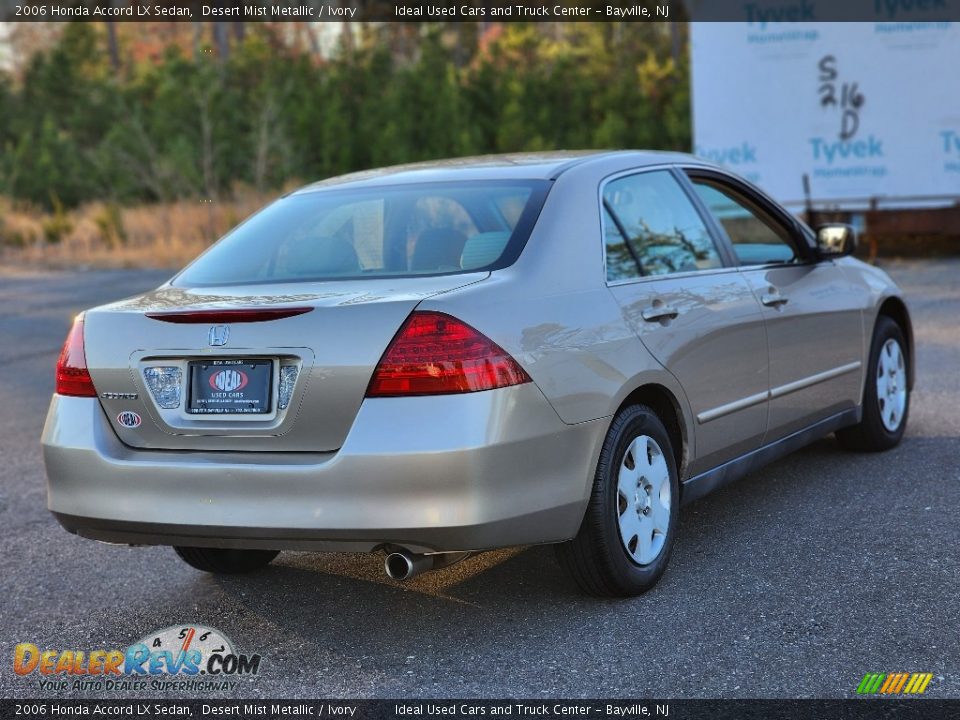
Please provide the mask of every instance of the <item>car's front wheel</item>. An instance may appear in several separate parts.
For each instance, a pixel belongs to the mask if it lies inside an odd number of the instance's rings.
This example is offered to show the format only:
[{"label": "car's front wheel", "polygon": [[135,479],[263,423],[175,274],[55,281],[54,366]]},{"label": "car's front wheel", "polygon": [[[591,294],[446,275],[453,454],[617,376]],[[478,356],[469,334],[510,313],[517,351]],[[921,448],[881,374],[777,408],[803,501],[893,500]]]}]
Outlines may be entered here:
[{"label": "car's front wheel", "polygon": [[250,572],[266,566],[278,555],[279,551],[250,549],[229,549],[186,547],[174,547],[176,554],[189,565],[199,570],[215,574],[234,574]]},{"label": "car's front wheel", "polygon": [[622,409],[613,421],[601,451],[590,500],[580,530],[574,539],[557,546],[558,560],[581,589],[592,595],[614,597],[636,596],[652,588],[664,572],[672,550],[678,518],[679,492],[678,476],[671,441],[663,423],[651,409],[641,404]]},{"label": "car's front wheel", "polygon": [[908,384],[909,372],[907,346],[902,330],[890,317],[880,316],[875,324],[864,392],[862,418],[860,424],[838,431],[835,436],[845,449],[860,451],[883,451],[896,446],[903,436],[908,418],[910,394]]}]

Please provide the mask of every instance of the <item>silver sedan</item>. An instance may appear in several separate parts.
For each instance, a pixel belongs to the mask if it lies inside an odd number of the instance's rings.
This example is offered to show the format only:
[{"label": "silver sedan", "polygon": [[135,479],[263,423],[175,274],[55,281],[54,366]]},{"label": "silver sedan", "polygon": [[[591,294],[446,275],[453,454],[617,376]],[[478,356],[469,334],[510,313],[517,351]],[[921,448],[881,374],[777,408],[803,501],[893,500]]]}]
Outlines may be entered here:
[{"label": "silver sedan", "polygon": [[73,534],[110,542],[171,545],[186,562],[206,572],[240,572],[262,567],[281,550],[385,551],[387,574],[402,580],[488,548],[555,542],[561,564],[584,591],[626,597],[650,589],[664,572],[675,539],[680,506],[830,432],[847,448],[877,452],[897,445],[905,430],[913,377],[912,323],[898,288],[883,272],[853,259],[854,231],[839,224],[812,231],[753,186],[725,171],[679,153],[612,152],[486,157],[391,168],[326,180],[283,197],[243,223],[156,291],[87,311],[77,318],[64,346],[42,441],[52,513]]}]

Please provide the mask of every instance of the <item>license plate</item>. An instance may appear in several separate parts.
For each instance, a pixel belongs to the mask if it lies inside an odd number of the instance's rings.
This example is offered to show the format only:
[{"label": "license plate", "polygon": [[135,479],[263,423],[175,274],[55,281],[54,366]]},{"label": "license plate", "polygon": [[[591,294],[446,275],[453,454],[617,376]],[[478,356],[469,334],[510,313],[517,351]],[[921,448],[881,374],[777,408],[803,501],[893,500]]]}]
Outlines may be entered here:
[{"label": "license plate", "polygon": [[212,359],[189,362],[190,391],[187,412],[191,414],[269,414],[271,410],[273,371],[273,361],[264,359]]}]

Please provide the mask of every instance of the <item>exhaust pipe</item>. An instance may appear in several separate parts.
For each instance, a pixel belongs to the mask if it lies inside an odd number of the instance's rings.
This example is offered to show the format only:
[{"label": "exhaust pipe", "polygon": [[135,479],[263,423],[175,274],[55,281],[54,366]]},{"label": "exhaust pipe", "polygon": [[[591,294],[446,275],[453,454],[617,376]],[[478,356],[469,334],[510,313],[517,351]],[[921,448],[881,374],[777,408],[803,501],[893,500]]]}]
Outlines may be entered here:
[{"label": "exhaust pipe", "polygon": [[403,581],[411,579],[425,572],[448,567],[469,557],[472,553],[467,551],[457,552],[424,554],[412,553],[406,550],[401,550],[387,554],[384,564],[386,574],[394,580]]}]

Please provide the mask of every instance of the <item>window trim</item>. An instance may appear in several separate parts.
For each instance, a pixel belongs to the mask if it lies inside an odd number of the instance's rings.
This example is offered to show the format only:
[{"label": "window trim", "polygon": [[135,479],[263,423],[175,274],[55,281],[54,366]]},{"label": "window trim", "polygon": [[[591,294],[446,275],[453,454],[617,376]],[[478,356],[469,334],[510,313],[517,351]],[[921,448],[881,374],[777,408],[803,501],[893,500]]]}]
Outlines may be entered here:
[{"label": "window trim", "polygon": [[[695,197],[695,201],[709,223],[715,230],[730,253],[733,264],[740,269],[762,269],[815,264],[818,260],[806,234],[802,230],[800,222],[754,185],[734,175],[712,167],[693,165],[679,165],[677,169]],[[735,250],[734,244],[722,224],[696,192],[694,180],[698,178],[705,179],[728,189],[735,195],[740,195],[757,206],[785,231],[795,254],[795,259],[789,262],[773,262],[761,264],[748,264],[741,262]]]},{"label": "window trim", "polygon": [[[611,287],[668,279],[696,276],[701,277],[707,274],[721,274],[737,271],[736,259],[727,245],[725,236],[718,236],[715,230],[713,221],[709,216],[705,217],[701,206],[683,171],[674,164],[660,164],[631,168],[615,172],[603,178],[598,185],[598,214],[600,225],[600,247],[602,255],[602,274],[605,285]],[[703,223],[714,245],[721,262],[721,267],[698,270],[650,275],[614,280],[609,279],[607,269],[606,224],[604,216],[605,205],[604,194],[607,185],[620,179],[653,172],[667,171],[674,179]],[[625,243],[630,241],[625,237]]]}]

